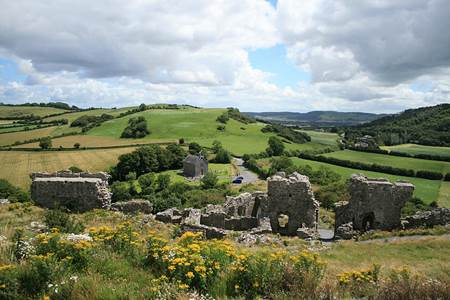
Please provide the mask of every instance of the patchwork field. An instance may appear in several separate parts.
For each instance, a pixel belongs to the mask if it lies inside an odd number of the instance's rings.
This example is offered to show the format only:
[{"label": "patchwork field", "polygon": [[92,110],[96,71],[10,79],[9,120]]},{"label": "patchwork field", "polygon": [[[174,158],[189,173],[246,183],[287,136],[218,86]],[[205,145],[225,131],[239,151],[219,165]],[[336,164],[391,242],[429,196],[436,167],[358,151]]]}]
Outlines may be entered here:
[{"label": "patchwork field", "polygon": [[365,152],[346,150],[338,151],[331,153],[324,154],[324,156],[337,158],[338,159],[346,160],[364,163],[375,163],[381,165],[390,166],[399,168],[410,169],[417,171],[422,170],[432,171],[436,172],[445,173],[443,174],[450,172],[450,162],[445,162],[428,160],[412,158],[392,156],[381,154],[369,153]]},{"label": "patchwork field", "polygon": [[[120,139],[120,135],[127,124],[129,118],[134,117],[142,116],[146,118],[148,122],[151,134],[141,139],[134,139],[147,142],[157,140],[177,140],[183,137],[186,142],[197,142],[204,146],[211,146],[213,141],[217,140],[221,141],[224,147],[236,155],[241,155],[245,153],[254,153],[264,151],[267,147],[267,139],[274,134],[262,133],[260,129],[266,125],[261,123],[245,124],[233,120],[229,120],[224,131],[218,131],[217,126],[221,124],[216,122],[216,118],[225,111],[222,109],[184,109],[182,110],[151,110],[135,114],[122,118],[108,121],[88,132],[88,135],[94,136],[109,137]],[[304,144],[286,144],[287,149],[315,149],[326,146],[315,142]]]},{"label": "patchwork field", "polygon": [[0,146],[11,145],[17,141],[23,141],[38,138],[44,137],[52,135],[55,131],[57,127],[45,127],[47,128],[43,128],[34,130],[15,132],[0,134]]},{"label": "patchwork field", "polygon": [[47,116],[47,115],[60,113],[67,112],[66,110],[56,108],[48,107],[43,107],[23,106],[0,106],[0,118],[12,117],[19,118],[26,115],[30,115],[33,114],[37,116]]},{"label": "patchwork field", "polygon": [[391,181],[402,180],[406,180],[412,183],[416,186],[415,195],[427,203],[438,200],[440,205],[443,206],[444,204],[448,205],[450,200],[444,196],[440,197],[440,190],[442,187],[444,191],[450,189],[450,182],[443,182],[435,180],[430,180],[418,178],[405,177],[375,172],[358,170],[337,166],[325,163],[301,159],[299,158],[292,158],[295,165],[308,165],[317,170],[321,167],[326,167],[341,175],[344,178],[349,178],[351,175],[356,173],[363,174],[369,177],[376,178],[386,178]]},{"label": "patchwork field", "polygon": [[43,171],[51,172],[66,169],[72,166],[76,166],[84,170],[93,171],[105,171],[111,166],[117,163],[117,159],[119,155],[130,152],[136,148],[133,147],[125,148],[101,150],[64,151],[40,152],[14,151],[0,151],[0,178],[6,179],[13,184],[27,190],[31,181],[29,177],[30,172]]},{"label": "patchwork field", "polygon": [[450,147],[438,147],[421,145],[413,144],[403,144],[399,145],[391,146],[386,146],[380,147],[385,150],[402,152],[412,154],[414,155],[421,154],[435,155],[444,156],[450,157]]}]

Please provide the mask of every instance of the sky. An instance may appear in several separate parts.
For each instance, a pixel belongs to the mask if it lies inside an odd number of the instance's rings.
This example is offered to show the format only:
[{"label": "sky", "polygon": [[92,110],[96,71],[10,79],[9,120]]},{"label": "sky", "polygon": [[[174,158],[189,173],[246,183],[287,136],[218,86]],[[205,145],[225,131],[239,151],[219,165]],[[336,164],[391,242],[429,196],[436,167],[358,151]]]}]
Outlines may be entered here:
[{"label": "sky", "polygon": [[175,103],[209,107],[237,107],[243,111],[281,111],[304,112],[316,110],[356,111],[380,113],[393,113],[407,109],[450,102],[450,0],[413,0],[403,1],[381,0],[350,1],[346,0],[140,0],[79,1],[61,0],[38,1],[30,0],[0,0],[0,102],[11,103],[61,101],[82,107],[119,107],[148,103]]}]

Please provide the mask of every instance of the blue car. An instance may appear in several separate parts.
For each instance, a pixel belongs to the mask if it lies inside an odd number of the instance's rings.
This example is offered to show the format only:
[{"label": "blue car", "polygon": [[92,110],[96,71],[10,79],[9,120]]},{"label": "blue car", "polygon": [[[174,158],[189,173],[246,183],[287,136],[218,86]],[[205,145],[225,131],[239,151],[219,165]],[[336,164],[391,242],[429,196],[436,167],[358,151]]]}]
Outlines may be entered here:
[{"label": "blue car", "polygon": [[242,176],[238,176],[234,179],[238,179],[242,180],[245,178]]},{"label": "blue car", "polygon": [[242,179],[238,178],[235,179],[231,182],[234,184],[242,184]]}]

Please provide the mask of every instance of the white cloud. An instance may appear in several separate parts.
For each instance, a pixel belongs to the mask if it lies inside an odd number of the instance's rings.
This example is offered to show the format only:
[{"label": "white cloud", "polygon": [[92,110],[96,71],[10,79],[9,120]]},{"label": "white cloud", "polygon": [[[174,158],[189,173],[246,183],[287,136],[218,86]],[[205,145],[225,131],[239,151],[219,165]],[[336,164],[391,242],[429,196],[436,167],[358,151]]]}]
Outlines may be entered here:
[{"label": "white cloud", "polygon": [[[294,111],[327,110],[393,112],[406,108],[450,102],[450,32],[444,28],[450,27],[450,6],[446,0],[372,1],[319,0],[311,1],[279,0],[277,10],[264,0],[252,0],[86,1],[54,1],[0,0],[0,56],[15,60],[21,72],[27,75],[26,83],[11,82],[0,86],[0,101],[7,102],[40,101],[60,99],[82,106],[120,106],[156,102],[173,102],[216,107],[237,106],[246,111],[270,111],[290,110]],[[273,46],[281,42],[287,46],[289,60],[311,74],[311,83],[300,82],[297,86],[282,88],[269,82],[272,75],[252,67],[246,50]],[[411,91],[410,84],[420,81],[431,82],[430,91]]]}]

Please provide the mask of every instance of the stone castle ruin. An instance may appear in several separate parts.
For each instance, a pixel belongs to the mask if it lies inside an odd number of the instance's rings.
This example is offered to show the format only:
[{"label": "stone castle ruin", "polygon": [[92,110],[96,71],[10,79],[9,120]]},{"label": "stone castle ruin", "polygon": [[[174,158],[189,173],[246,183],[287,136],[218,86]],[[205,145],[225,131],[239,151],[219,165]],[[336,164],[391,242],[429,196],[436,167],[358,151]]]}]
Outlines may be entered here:
[{"label": "stone castle ruin", "polygon": [[293,236],[298,235],[305,238],[305,229],[311,237],[317,234],[318,211],[319,205],[313,195],[308,177],[294,173],[288,177],[283,174],[278,174],[268,179],[268,193],[258,192],[252,193],[244,193],[235,197],[227,197],[224,205],[209,205],[202,210],[198,209],[188,209],[180,210],[173,208],[157,214],[155,219],[164,222],[181,224],[185,230],[203,231],[208,238],[222,237],[232,231],[249,231],[256,234],[270,232]]},{"label": "stone castle ruin", "polygon": [[352,175],[349,187],[350,201],[341,203],[336,206],[335,213],[335,235],[342,237],[349,231],[364,231],[373,229],[390,230],[400,228],[401,224],[401,210],[405,204],[412,196],[415,186],[407,182],[401,181],[392,183],[385,179],[370,179],[361,175]]},{"label": "stone castle ruin", "polygon": [[111,204],[111,194],[108,189],[108,181],[109,175],[103,172],[97,173],[74,173],[67,171],[68,172],[45,173],[35,173],[31,174],[32,183],[31,186],[31,196],[36,204],[49,208],[64,207],[73,211],[82,212],[96,208],[108,208]]}]

